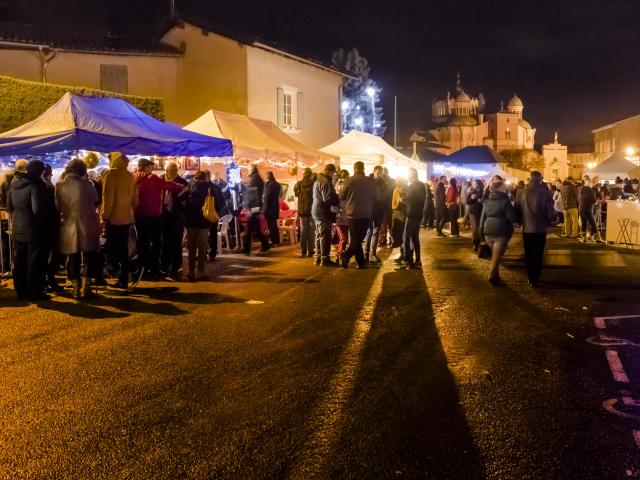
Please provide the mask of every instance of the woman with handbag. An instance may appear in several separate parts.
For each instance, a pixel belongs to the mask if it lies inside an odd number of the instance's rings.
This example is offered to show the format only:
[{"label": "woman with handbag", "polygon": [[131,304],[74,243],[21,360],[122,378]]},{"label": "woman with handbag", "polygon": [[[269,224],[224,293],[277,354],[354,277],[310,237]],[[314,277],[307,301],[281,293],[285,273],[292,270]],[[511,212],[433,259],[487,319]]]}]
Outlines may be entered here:
[{"label": "woman with handbag", "polygon": [[194,176],[192,181],[189,186],[180,193],[179,198],[184,201],[185,224],[187,229],[188,269],[188,277],[189,281],[202,280],[206,278],[204,273],[207,253],[209,232],[211,228],[212,222],[205,217],[206,211],[210,210],[210,206],[206,204],[208,200],[208,197],[213,198],[210,193],[210,186],[205,171],[198,171]]},{"label": "woman with handbag", "polygon": [[479,225],[480,235],[484,242],[488,245],[491,250],[491,258],[489,280],[490,283],[495,286],[502,284],[499,274],[499,263],[506,250],[514,230],[513,225],[519,220],[516,211],[509,200],[507,193],[507,187],[505,183],[500,181],[496,181],[490,184],[490,193],[488,198],[484,203]]}]

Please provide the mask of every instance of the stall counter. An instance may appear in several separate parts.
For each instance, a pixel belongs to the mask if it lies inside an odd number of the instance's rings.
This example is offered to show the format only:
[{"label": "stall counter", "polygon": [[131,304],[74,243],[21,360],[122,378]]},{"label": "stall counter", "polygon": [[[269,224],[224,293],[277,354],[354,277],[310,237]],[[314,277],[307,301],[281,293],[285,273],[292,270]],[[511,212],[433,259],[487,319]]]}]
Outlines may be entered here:
[{"label": "stall counter", "polygon": [[619,219],[626,218],[630,219],[630,223],[627,229],[632,244],[636,245],[640,245],[640,204],[636,201],[627,201],[619,200],[613,201],[607,201],[606,242],[615,242],[620,232],[620,226]]}]

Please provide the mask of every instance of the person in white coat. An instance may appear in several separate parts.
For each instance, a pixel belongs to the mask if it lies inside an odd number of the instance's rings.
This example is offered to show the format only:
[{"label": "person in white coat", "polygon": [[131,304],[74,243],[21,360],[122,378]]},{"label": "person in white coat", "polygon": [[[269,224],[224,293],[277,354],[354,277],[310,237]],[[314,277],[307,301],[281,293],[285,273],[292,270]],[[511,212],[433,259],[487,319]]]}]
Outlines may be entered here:
[{"label": "person in white coat", "polygon": [[97,257],[99,242],[100,227],[97,211],[99,200],[96,190],[88,178],[86,165],[80,159],[72,159],[66,167],[61,180],[56,186],[56,204],[61,216],[61,222],[59,238],[59,245],[60,253],[67,255],[67,275],[73,286],[75,298],[86,298],[94,295],[91,291],[89,278],[95,278],[99,276]]}]

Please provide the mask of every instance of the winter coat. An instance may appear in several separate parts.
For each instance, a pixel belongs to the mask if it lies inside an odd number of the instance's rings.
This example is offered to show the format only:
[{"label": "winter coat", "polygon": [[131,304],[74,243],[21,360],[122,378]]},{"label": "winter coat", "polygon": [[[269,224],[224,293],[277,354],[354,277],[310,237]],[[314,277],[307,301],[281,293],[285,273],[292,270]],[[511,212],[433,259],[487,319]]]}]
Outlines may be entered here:
[{"label": "winter coat", "polygon": [[16,173],[8,173],[0,186],[0,209],[6,209],[8,204],[8,198],[10,194],[10,189],[11,183]]},{"label": "winter coat", "polygon": [[244,190],[243,201],[243,205],[246,210],[262,209],[262,205],[264,190],[264,182],[258,172],[250,173],[248,181]]},{"label": "winter coat", "polygon": [[425,185],[422,182],[416,181],[411,183],[407,189],[406,198],[406,215],[408,219],[420,221],[422,220],[426,195]]},{"label": "winter coat", "polygon": [[375,182],[372,178],[368,177],[363,174],[355,173],[350,179],[343,193],[343,197],[346,202],[346,210],[347,218],[352,219],[371,219],[375,205],[379,200],[379,192]]},{"label": "winter coat", "polygon": [[[332,207],[337,207],[339,204],[339,199],[335,189],[331,178],[326,176],[324,173],[320,173],[317,178],[313,186],[313,193],[311,214],[314,220],[323,221],[332,221],[334,216],[332,212]],[[345,190],[348,188],[348,184],[346,185]]]},{"label": "winter coat", "polygon": [[[211,189],[210,183],[206,181],[192,181],[187,188],[180,193],[180,198],[183,202],[183,207],[185,218],[185,226],[189,228],[211,229],[212,223],[205,218],[202,212],[205,200]],[[216,201],[216,211],[219,208]],[[210,194],[215,197],[213,191]]]},{"label": "winter coat", "polygon": [[431,188],[429,184],[425,184],[425,195],[426,193],[425,200],[424,209],[423,211],[425,215],[430,214],[435,211],[434,199],[433,194]]},{"label": "winter coat", "polygon": [[556,218],[556,213],[553,207],[553,201],[551,193],[544,184],[540,184],[530,183],[529,185],[516,200],[516,207],[520,213],[523,229],[523,233],[547,233],[547,228]]},{"label": "winter coat", "polygon": [[502,192],[492,192],[484,203],[482,212],[480,217],[479,228],[481,237],[488,236],[506,237],[510,238],[513,233],[513,224],[518,221],[517,212],[511,204],[506,193]]},{"label": "winter coat", "polygon": [[50,203],[47,193],[47,185],[41,178],[33,179],[23,172],[16,172],[10,187],[7,208],[11,215],[12,223],[12,237],[15,242],[45,244],[45,237],[52,234],[46,230],[47,225],[55,211],[55,205]]},{"label": "winter coat", "polygon": [[451,207],[456,205],[459,203],[460,197],[457,187],[450,185],[446,190],[446,205],[447,207]]},{"label": "winter coat", "polygon": [[445,208],[446,204],[446,188],[444,184],[438,181],[435,191],[435,208]]},{"label": "winter coat", "polygon": [[575,186],[571,182],[565,181],[561,188],[562,206],[564,211],[571,209],[577,209],[578,205],[577,190]]},{"label": "winter coat", "polygon": [[99,248],[99,238],[100,232],[99,221],[96,208],[99,201],[97,193],[92,183],[87,179],[74,174],[68,174],[56,185],[56,203],[62,219],[59,236],[58,248],[61,253],[68,254],[83,252],[96,252]]},{"label": "winter coat", "polygon": [[126,165],[121,158],[115,158],[112,166],[103,177],[102,192],[101,218],[106,222],[112,225],[129,225],[134,223],[134,210],[138,204],[138,198],[136,184],[134,177],[127,169]]},{"label": "winter coat", "polygon": [[578,195],[579,209],[582,211],[591,211],[597,200],[595,192],[592,187],[586,186],[582,186],[579,191]]},{"label": "winter coat", "polygon": [[378,194],[377,199],[375,203],[372,217],[377,224],[380,224],[388,212],[389,198],[391,194],[388,189],[388,184],[386,180],[382,178],[374,178],[375,183],[378,190]]},{"label": "winter coat", "polygon": [[482,197],[484,192],[477,192],[472,186],[467,189],[466,199],[466,203],[469,210],[469,214],[480,217],[483,209]]},{"label": "winter coat", "polygon": [[294,187],[294,193],[298,200],[298,215],[302,217],[307,217],[311,216],[311,212],[313,200],[313,187],[314,183],[310,177],[308,178],[304,178],[296,183]]},{"label": "winter coat", "polygon": [[[162,205],[162,211],[163,215],[178,215],[182,213],[181,210],[182,206],[178,197],[182,191],[170,190],[166,190],[163,192]],[[187,181],[181,177],[178,176],[170,180],[182,186],[182,190],[189,185]],[[159,176],[162,180],[166,181],[166,174]]]},{"label": "winter coat", "polygon": [[48,232],[45,239],[45,246],[50,250],[57,250],[57,247],[61,221],[60,214],[56,206],[56,202],[55,187],[51,184],[45,182],[47,189],[47,205],[52,206],[50,213],[45,216],[45,223],[44,227],[46,232]]},{"label": "winter coat", "polygon": [[163,203],[163,193],[168,190],[174,192],[179,192],[183,190],[183,186],[177,183],[160,179],[156,174],[146,174],[143,172],[136,172],[135,177],[138,190],[138,205],[134,211],[136,217],[159,217],[162,215]]},{"label": "winter coat", "polygon": [[280,207],[279,206],[281,187],[279,183],[274,179],[272,180],[268,180],[265,184],[264,190],[263,211],[264,214],[267,219],[275,219],[279,218]]}]

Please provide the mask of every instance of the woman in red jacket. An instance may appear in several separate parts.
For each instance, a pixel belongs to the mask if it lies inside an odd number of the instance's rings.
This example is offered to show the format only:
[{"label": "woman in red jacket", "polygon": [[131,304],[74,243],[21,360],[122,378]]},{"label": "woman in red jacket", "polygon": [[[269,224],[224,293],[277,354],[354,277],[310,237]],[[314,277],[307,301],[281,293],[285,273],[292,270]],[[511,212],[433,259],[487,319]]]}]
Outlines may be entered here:
[{"label": "woman in red jacket", "polygon": [[449,211],[450,223],[451,223],[450,230],[452,236],[459,237],[459,229],[458,220],[460,213],[460,194],[457,187],[457,183],[455,178],[451,178],[446,191],[446,204]]}]

